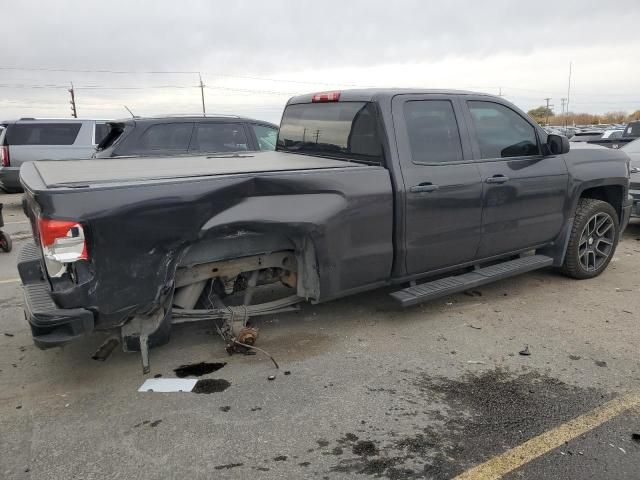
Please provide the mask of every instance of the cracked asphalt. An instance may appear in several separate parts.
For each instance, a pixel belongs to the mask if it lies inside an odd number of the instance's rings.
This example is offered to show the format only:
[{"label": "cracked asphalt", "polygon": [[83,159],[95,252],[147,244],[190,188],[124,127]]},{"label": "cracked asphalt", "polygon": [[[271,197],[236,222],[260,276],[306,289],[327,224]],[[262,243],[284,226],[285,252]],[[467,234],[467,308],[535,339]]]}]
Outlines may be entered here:
[{"label": "cracked asphalt", "polygon": [[[562,428],[565,423],[627,393],[640,391],[640,222],[630,225],[608,270],[595,280],[574,281],[547,269],[490,285],[471,295],[460,294],[405,310],[395,307],[385,288],[319,306],[305,305],[300,312],[261,318],[259,345],[279,361],[280,371],[263,355],[229,357],[209,324],[177,325],[169,344],[151,351],[151,375],[143,377],[138,356],[117,351],[105,362],[92,361],[90,356],[106,337],[96,336],[61,349],[41,351],[33,346],[21,309],[21,293],[14,261],[31,231],[19,208],[19,195],[0,195],[7,230],[16,237],[12,254],[0,253],[0,477],[4,479],[67,479],[352,478],[452,478],[542,434]],[[640,432],[640,409],[634,407],[512,470],[506,479],[636,479],[640,477],[640,444],[632,435]],[[173,378],[175,367],[201,362],[226,362],[225,366],[199,378],[225,380],[229,387],[216,393],[138,393],[142,381],[155,375]],[[530,356],[519,354],[528,345]]]}]

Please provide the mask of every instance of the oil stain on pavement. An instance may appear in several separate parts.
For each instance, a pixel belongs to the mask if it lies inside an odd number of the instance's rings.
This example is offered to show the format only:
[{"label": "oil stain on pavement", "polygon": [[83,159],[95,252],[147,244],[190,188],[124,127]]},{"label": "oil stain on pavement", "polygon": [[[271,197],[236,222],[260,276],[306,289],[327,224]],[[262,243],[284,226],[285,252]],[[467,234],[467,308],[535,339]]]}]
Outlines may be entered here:
[{"label": "oil stain on pavement", "polygon": [[478,374],[470,373],[458,379],[419,374],[411,380],[411,390],[403,394],[390,394],[386,389],[369,389],[377,394],[390,395],[389,415],[414,415],[414,432],[402,435],[391,429],[382,432],[374,421],[366,422],[367,427],[357,435],[349,432],[336,439],[334,444],[327,445],[325,455],[337,451],[346,452],[330,470],[336,473],[369,475],[379,478],[402,479],[422,478],[449,479],[471,467],[511,448],[605,402],[611,397],[595,389],[572,386],[550,377],[534,372],[515,374],[505,370],[498,369]]}]

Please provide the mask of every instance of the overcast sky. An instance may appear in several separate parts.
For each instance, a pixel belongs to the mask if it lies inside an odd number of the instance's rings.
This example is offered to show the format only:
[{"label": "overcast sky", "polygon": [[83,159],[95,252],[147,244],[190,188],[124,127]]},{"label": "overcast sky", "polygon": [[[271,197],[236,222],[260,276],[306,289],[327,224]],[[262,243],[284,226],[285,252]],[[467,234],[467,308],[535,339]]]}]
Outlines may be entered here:
[{"label": "overcast sky", "polygon": [[361,86],[444,88],[458,88],[502,94],[525,110],[541,105],[548,96],[558,113],[566,93],[569,62],[573,62],[571,110],[598,113],[615,110],[640,110],[640,34],[640,0],[536,2],[497,0],[471,1],[292,1],[128,1],[0,0],[2,43],[0,50],[0,118],[70,116],[68,84],[74,82],[79,116],[89,118],[118,118],[128,115],[121,105],[127,105],[137,115],[201,112],[198,71],[206,85],[205,93],[207,112],[235,113],[278,122],[285,102],[293,94]]}]

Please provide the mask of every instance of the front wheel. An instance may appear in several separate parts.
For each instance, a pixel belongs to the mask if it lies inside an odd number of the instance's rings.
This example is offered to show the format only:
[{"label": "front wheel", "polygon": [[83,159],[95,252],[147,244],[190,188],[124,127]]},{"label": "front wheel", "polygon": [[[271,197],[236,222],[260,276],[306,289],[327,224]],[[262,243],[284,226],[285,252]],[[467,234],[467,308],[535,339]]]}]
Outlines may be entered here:
[{"label": "front wheel", "polygon": [[580,279],[594,278],[603,272],[613,257],[619,238],[619,223],[616,211],[609,203],[597,199],[581,198],[578,204],[562,269],[563,273],[573,278]]}]

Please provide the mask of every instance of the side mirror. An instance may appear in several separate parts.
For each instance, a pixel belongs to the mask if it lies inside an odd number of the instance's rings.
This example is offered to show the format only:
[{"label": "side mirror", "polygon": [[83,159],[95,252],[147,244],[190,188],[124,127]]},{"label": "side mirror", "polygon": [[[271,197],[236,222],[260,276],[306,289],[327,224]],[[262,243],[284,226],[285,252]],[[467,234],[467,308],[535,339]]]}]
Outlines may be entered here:
[{"label": "side mirror", "polygon": [[547,138],[547,148],[548,152],[552,155],[565,154],[570,151],[570,144],[568,138],[564,136],[552,134],[549,134]]}]

